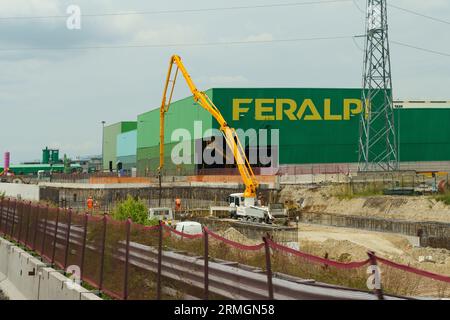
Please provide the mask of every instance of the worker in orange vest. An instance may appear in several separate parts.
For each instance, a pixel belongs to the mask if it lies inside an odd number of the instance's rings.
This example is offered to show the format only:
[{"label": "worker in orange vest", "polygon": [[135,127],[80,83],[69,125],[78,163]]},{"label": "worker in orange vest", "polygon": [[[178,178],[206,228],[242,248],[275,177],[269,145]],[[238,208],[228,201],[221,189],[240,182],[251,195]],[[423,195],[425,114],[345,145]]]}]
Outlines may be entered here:
[{"label": "worker in orange vest", "polygon": [[94,202],[91,196],[89,196],[87,200],[87,207],[90,211],[91,210],[93,209]]},{"label": "worker in orange vest", "polygon": [[180,211],[181,209],[181,200],[180,198],[176,198],[175,203],[175,209],[176,211]]}]

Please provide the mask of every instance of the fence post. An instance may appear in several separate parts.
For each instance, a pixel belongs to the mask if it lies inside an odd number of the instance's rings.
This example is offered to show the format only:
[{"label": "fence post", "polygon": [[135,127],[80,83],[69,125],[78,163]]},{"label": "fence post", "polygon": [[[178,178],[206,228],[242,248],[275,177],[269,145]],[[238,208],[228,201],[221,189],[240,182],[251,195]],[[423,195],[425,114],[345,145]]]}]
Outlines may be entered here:
[{"label": "fence post", "polygon": [[10,237],[13,238],[14,230],[15,219],[17,207],[17,200],[15,200],[13,212],[13,214],[11,226],[11,230]]},{"label": "fence post", "polygon": [[68,268],[67,267],[68,254],[70,245],[70,234],[71,230],[72,214],[72,210],[69,209],[68,214],[68,219],[66,237],[65,253],[64,260],[64,269]]},{"label": "fence post", "polygon": [[[384,300],[384,297],[381,285],[381,277],[380,280],[380,286],[378,289],[375,284],[374,294],[377,296],[378,300]],[[368,252],[368,254],[370,261],[371,265],[376,267],[378,269],[377,260],[374,252]],[[377,270],[374,272],[378,272],[378,270]]]},{"label": "fence post", "polygon": [[163,230],[163,226],[161,220],[159,220],[159,230],[158,249],[158,256],[157,275],[157,288],[156,292],[157,296],[156,298],[157,300],[161,300],[161,282],[162,254],[162,246]]},{"label": "fence post", "polygon": [[130,242],[131,222],[131,218],[129,217],[126,222],[126,246],[124,274],[124,285],[123,296],[124,300],[128,300],[128,278],[129,260]]},{"label": "fence post", "polygon": [[1,198],[0,207],[0,232],[3,232],[2,223],[4,211],[4,198]]},{"label": "fence post", "polygon": [[84,279],[83,278],[84,263],[86,247],[87,233],[88,221],[88,217],[89,217],[88,213],[85,213],[84,218],[84,227],[82,245],[81,252],[80,271],[80,280]]},{"label": "fence post", "polygon": [[47,226],[49,211],[49,205],[47,205],[46,208],[46,214],[44,224],[43,234],[43,238],[41,248],[41,255],[44,255],[45,243],[47,231]]},{"label": "fence post", "polygon": [[28,243],[29,231],[31,216],[32,206],[32,202],[30,201],[29,200],[28,205],[27,215],[26,224],[26,229],[24,245],[28,246],[29,245]]},{"label": "fence post", "polygon": [[265,250],[266,271],[267,276],[268,296],[269,299],[272,300],[274,299],[273,287],[272,278],[271,259],[270,258],[270,249],[268,241],[269,234],[263,237],[264,244]]},{"label": "fence post", "polygon": [[[17,208],[17,221],[19,229],[17,241],[20,243],[21,243],[22,229],[23,220],[24,208],[24,201],[21,200],[20,203],[20,211]],[[20,213],[19,215],[19,211]]]},{"label": "fence post", "polygon": [[57,235],[59,220],[60,209],[58,207],[57,209],[57,214],[55,224],[54,234],[53,241],[52,255],[51,262],[52,266],[54,264],[56,249]]},{"label": "fence post", "polygon": [[8,231],[9,218],[9,214],[11,206],[11,199],[9,198],[7,199],[6,212],[6,216],[5,223],[3,231],[3,235],[6,236]]},{"label": "fence post", "polygon": [[37,233],[39,229],[39,222],[41,210],[41,206],[39,204],[37,207],[36,214],[34,230],[32,246],[32,250],[35,251],[36,249],[36,243]]},{"label": "fence post", "polygon": [[103,287],[103,271],[104,267],[105,249],[106,237],[107,221],[107,217],[108,217],[106,213],[104,213],[103,220],[103,232],[102,239],[101,256],[100,267],[99,286],[99,290],[101,291]]},{"label": "fence post", "polygon": [[209,299],[209,251],[208,234],[207,230],[204,226],[203,228],[204,244],[204,299],[207,300]]}]

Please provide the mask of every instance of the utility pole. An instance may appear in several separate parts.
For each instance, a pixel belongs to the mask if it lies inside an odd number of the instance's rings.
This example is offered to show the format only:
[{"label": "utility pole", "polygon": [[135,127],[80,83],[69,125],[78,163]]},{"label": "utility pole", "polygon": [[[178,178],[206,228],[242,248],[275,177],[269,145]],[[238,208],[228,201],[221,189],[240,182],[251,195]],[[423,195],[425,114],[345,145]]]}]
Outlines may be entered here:
[{"label": "utility pole", "polygon": [[362,101],[363,109],[360,120],[358,171],[395,171],[399,169],[398,154],[393,106],[392,82],[388,35],[387,10],[387,0],[367,0],[366,35],[364,58],[363,85]]}]

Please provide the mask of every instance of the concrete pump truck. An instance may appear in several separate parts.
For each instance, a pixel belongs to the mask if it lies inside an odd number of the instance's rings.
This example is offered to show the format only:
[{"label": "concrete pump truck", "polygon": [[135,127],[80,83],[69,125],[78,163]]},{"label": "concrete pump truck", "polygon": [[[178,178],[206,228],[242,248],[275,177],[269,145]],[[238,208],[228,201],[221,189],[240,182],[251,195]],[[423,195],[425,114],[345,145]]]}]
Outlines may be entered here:
[{"label": "concrete pump truck", "polygon": [[[213,116],[220,126],[220,130],[229,148],[233,153],[234,159],[239,172],[245,185],[244,193],[232,194],[228,197],[231,218],[239,218],[248,221],[270,223],[279,218],[283,219],[287,217],[286,210],[276,206],[275,207],[257,206],[255,202],[257,191],[258,183],[236,132],[233,128],[229,127],[219,110],[214,104],[207,94],[198,90],[187,71],[179,56],[173,55],[170,60],[169,66],[160,108],[160,165],[158,169],[158,174],[161,180],[162,171],[164,167],[164,121],[166,112],[168,112],[170,106],[178,72],[181,72],[193,96],[194,101],[196,102]],[[175,64],[176,69],[172,80],[173,68]],[[171,86],[169,96],[167,94],[169,90],[169,86]]]}]

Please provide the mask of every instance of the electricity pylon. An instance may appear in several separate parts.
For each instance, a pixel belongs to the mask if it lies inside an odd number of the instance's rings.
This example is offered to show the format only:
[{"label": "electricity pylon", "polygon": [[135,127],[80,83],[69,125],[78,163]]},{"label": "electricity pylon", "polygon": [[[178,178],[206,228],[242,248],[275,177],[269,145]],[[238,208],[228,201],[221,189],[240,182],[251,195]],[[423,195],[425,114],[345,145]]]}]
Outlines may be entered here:
[{"label": "electricity pylon", "polygon": [[394,171],[399,169],[398,154],[394,119],[391,70],[388,35],[387,10],[386,0],[367,0],[366,35],[364,58],[363,85],[362,101],[363,109],[360,120],[359,157],[359,171]]}]

